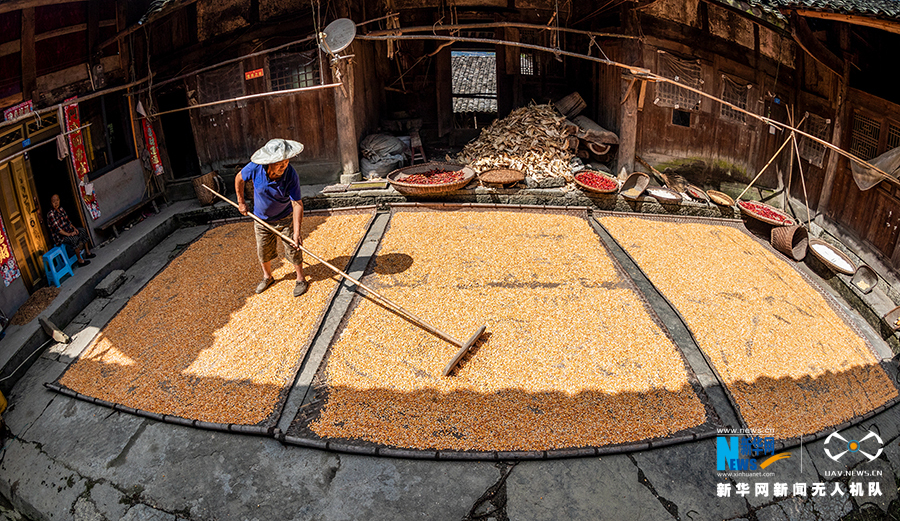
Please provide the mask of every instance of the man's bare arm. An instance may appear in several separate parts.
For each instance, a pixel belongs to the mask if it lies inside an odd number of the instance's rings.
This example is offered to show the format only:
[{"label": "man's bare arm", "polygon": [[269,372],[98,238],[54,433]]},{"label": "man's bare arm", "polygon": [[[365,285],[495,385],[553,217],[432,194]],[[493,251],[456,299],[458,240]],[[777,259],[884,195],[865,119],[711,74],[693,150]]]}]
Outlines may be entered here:
[{"label": "man's bare arm", "polygon": [[242,177],[240,171],[235,177],[235,188],[238,204],[239,210],[242,215],[247,215],[247,209],[246,202],[244,196],[244,190],[245,182]]}]

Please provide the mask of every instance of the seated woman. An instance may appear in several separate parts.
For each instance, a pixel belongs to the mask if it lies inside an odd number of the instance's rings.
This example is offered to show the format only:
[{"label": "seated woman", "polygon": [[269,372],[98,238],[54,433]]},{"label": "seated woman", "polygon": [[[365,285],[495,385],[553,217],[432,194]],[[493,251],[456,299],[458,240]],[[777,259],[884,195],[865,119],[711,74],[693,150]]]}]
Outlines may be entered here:
[{"label": "seated woman", "polygon": [[[50,230],[54,244],[57,246],[65,244],[72,247],[78,259],[78,265],[83,266],[87,265],[90,261],[84,259],[96,257],[90,251],[88,245],[89,238],[87,232],[82,228],[76,228],[69,219],[66,212],[60,205],[60,200],[58,195],[54,194],[51,198],[52,209],[47,214],[47,223]],[[85,253],[82,258],[81,249],[82,245]]]}]

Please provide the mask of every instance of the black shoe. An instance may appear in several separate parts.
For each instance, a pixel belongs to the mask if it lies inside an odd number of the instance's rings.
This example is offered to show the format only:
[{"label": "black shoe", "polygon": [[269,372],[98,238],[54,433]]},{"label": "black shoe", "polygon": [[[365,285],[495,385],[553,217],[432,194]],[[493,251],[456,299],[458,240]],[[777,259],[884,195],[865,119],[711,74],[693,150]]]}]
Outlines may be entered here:
[{"label": "black shoe", "polygon": [[270,285],[274,283],[274,278],[270,277],[265,279],[261,282],[260,282],[256,288],[255,293],[259,294],[266,290]]},{"label": "black shoe", "polygon": [[88,259],[92,259],[96,257],[96,255],[92,253],[91,254],[83,255],[83,258]]},{"label": "black shoe", "polygon": [[84,260],[82,261],[77,263],[79,267],[80,266],[86,266],[90,264],[90,261],[88,260]]},{"label": "black shoe", "polygon": [[307,292],[309,285],[305,280],[303,281],[298,281],[295,286],[293,293],[294,296],[297,297],[301,296]]}]

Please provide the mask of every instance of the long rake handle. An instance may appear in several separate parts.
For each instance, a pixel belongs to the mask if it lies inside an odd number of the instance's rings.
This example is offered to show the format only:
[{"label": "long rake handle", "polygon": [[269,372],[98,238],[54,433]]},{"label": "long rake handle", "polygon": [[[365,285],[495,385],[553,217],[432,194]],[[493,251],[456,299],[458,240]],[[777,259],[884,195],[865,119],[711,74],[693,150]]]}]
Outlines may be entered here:
[{"label": "long rake handle", "polygon": [[[344,278],[352,282],[359,287],[365,289],[367,293],[375,297],[385,304],[394,311],[406,316],[409,319],[422,328],[436,335],[453,344],[461,347],[463,344],[450,335],[432,326],[416,315],[391,301],[377,292],[323,259],[295,242],[294,240],[279,231],[254,214],[249,212],[248,215],[256,221],[295,247],[323,264]],[[225,197],[206,185],[201,185],[218,197],[239,209],[239,205]]]}]

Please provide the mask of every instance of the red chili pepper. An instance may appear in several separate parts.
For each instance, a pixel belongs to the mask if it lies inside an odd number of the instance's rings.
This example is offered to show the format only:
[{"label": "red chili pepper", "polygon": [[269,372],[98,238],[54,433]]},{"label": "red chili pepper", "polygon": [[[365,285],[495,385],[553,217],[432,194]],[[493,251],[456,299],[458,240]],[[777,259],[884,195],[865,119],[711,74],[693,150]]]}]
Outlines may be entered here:
[{"label": "red chili pepper", "polygon": [[447,171],[437,169],[410,175],[400,181],[404,183],[427,185],[448,184],[460,181],[464,178],[464,173],[460,171]]},{"label": "red chili pepper", "polygon": [[613,180],[606,176],[591,172],[584,172],[575,176],[582,183],[588,186],[602,190],[615,190],[619,185]]},{"label": "red chili pepper", "polygon": [[793,223],[792,219],[774,211],[766,205],[752,202],[750,201],[739,201],[739,205],[746,210],[757,215],[782,223]]}]

